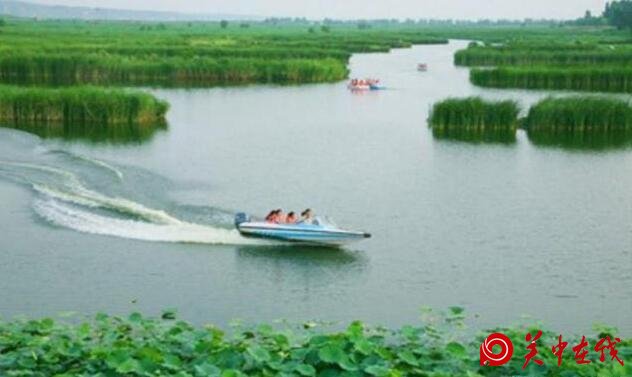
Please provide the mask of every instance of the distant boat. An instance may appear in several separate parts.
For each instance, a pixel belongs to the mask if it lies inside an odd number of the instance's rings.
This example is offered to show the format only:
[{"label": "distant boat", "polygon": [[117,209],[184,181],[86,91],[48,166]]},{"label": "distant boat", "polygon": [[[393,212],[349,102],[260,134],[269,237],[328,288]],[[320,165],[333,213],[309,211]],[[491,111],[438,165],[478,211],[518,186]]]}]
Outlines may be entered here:
[{"label": "distant boat", "polygon": [[421,72],[424,72],[428,70],[428,65],[425,63],[419,63],[417,66],[417,70]]},{"label": "distant boat", "polygon": [[378,84],[380,80],[376,79],[351,79],[347,86],[350,90],[354,91],[375,90],[379,90],[385,88]]}]

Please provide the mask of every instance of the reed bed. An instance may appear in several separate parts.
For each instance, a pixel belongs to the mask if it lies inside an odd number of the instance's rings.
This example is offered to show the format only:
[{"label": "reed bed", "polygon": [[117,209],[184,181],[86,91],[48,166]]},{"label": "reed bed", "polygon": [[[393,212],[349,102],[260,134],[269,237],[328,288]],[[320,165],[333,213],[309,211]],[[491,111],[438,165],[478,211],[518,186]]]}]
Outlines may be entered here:
[{"label": "reed bed", "polygon": [[77,87],[56,89],[44,88],[29,88],[6,86],[0,86],[0,122],[15,126],[23,124],[49,124],[54,123],[70,125],[77,127],[82,125],[108,126],[122,124],[153,125],[163,123],[168,106],[166,102],[157,99],[148,93],[118,89],[108,89],[93,87]]},{"label": "reed bed", "polygon": [[430,114],[429,125],[437,134],[445,134],[458,131],[476,132],[487,131],[515,133],[517,126],[519,109],[517,103],[513,101],[486,101],[479,97],[470,97],[466,98],[451,98],[434,104]]},{"label": "reed bed", "polygon": [[588,66],[576,67],[569,66],[565,67],[535,66],[537,67],[500,67],[492,69],[472,69],[470,73],[470,81],[476,85],[485,87],[508,88],[542,89],[588,91],[632,93],[632,66],[626,67],[592,67]]},{"label": "reed bed", "polygon": [[473,144],[479,144],[483,143],[488,144],[510,144],[516,142],[516,133],[511,131],[499,129],[497,130],[491,130],[487,129],[474,131],[465,129],[453,128],[445,128],[441,129],[433,129],[433,138],[451,141],[455,141]]},{"label": "reed bed", "polygon": [[632,50],[583,50],[555,51],[531,49],[527,50],[518,50],[474,47],[459,51],[455,54],[454,59],[456,65],[467,66],[490,66],[513,65],[588,65],[592,64],[607,65],[632,65]]},{"label": "reed bed", "polygon": [[570,133],[566,132],[562,133],[552,132],[528,132],[527,135],[530,142],[537,147],[558,148],[569,150],[584,151],[604,151],[622,149],[626,149],[632,147],[632,131],[628,130],[620,131]]},{"label": "reed bed", "polygon": [[163,121],[153,124],[110,124],[106,126],[102,125],[95,126],[95,124],[66,124],[57,122],[51,123],[33,123],[5,124],[0,120],[0,125],[30,133],[38,136],[44,139],[60,139],[73,142],[79,141],[85,143],[119,145],[139,144],[150,140],[158,133],[167,129],[167,124]]},{"label": "reed bed", "polygon": [[206,86],[242,83],[294,83],[329,82],[344,79],[349,72],[342,61],[335,59],[248,59],[236,58],[214,59],[198,58],[188,59],[179,57],[173,58],[149,59],[130,58],[119,56],[65,55],[41,54],[39,55],[10,56],[0,57],[0,82],[23,85],[33,84],[40,85],[68,85],[91,84],[103,85],[114,84],[167,86]]},{"label": "reed bed", "polygon": [[318,59],[329,58],[338,59],[345,62],[350,58],[351,52],[336,46],[320,46],[296,48],[287,48],[283,46],[266,47],[256,46],[229,47],[201,46],[147,45],[131,45],[127,46],[115,45],[85,45],[75,46],[55,45],[49,46],[45,45],[36,51],[31,47],[25,47],[9,48],[0,46],[3,57],[14,56],[18,58],[31,55],[35,52],[41,54],[64,55],[68,54],[76,56],[94,55],[104,57],[117,56],[133,58],[171,58],[175,57],[190,58],[247,58],[270,59]]},{"label": "reed bed", "polygon": [[601,97],[581,96],[583,97],[551,98],[546,98],[530,108],[529,112],[525,120],[525,127],[530,134],[540,133],[563,134],[594,133],[632,131],[632,107],[629,102],[613,98]]},{"label": "reed bed", "polygon": [[384,52],[396,47],[408,47],[414,44],[447,43],[447,39],[412,30],[398,28],[374,30],[340,29],[327,32],[309,33],[307,29],[267,27],[260,23],[247,28],[222,29],[215,23],[202,23],[194,25],[174,24],[143,24],[110,22],[94,23],[50,21],[43,22],[19,21],[12,24],[7,33],[0,34],[0,82],[14,84],[55,85],[106,84],[173,86],[207,86],[252,83],[307,83],[340,81],[348,76],[347,64],[352,52]]}]

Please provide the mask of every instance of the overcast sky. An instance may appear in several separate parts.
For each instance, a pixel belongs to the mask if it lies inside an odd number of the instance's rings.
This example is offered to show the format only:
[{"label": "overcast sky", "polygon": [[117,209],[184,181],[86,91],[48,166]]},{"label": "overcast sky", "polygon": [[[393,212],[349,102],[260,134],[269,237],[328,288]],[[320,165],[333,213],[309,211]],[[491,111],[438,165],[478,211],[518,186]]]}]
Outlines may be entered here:
[{"label": "overcast sky", "polygon": [[606,0],[393,0],[226,0],[222,1],[212,0],[29,0],[37,3],[129,9],[177,11],[188,13],[226,13],[257,16],[281,16],[304,17],[318,19],[327,17],[334,18],[452,18],[460,19],[503,18],[519,19],[526,18],[576,18],[583,14],[586,9],[590,10],[595,14],[602,13]]}]

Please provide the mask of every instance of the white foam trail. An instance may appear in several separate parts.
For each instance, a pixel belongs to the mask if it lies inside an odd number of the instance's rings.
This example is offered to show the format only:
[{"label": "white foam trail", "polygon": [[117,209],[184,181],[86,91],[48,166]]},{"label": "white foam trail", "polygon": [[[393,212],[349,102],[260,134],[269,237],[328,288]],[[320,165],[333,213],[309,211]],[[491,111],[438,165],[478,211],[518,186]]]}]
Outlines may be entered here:
[{"label": "white foam trail", "polygon": [[[208,225],[190,223],[176,218],[161,210],[154,209],[124,198],[111,197],[86,188],[74,173],[45,165],[39,165],[27,163],[0,161],[2,165],[22,168],[46,173],[61,178],[48,184],[39,181],[20,173],[25,172],[6,171],[11,175],[16,175],[31,186],[41,196],[34,201],[33,208],[41,217],[56,225],[87,233],[147,241],[214,244],[251,245],[267,245],[277,243],[270,241],[246,238],[241,236],[237,230],[220,228]],[[111,217],[90,211],[90,208],[98,208],[117,212],[143,219],[137,220]]]},{"label": "white foam trail", "polygon": [[39,184],[33,183],[32,186],[34,190],[44,195],[80,205],[87,206],[95,208],[99,207],[118,211],[140,217],[149,221],[167,224],[178,224],[182,222],[163,211],[152,209],[135,202],[126,199],[106,196],[84,187],[76,175],[70,172],[45,165],[37,165],[25,163],[5,162],[1,162],[6,165],[42,171],[60,176],[65,180],[62,183],[66,190],[58,190],[48,185]]},{"label": "white foam trail", "polygon": [[84,155],[71,153],[67,151],[61,150],[54,150],[49,153],[57,153],[65,155],[79,160],[84,161],[109,171],[116,176],[119,180],[123,180],[124,175],[121,171],[112,165],[104,161]]},{"label": "white foam trail", "polygon": [[48,186],[34,184],[33,189],[46,196],[68,202],[84,206],[96,208],[102,208],[140,217],[148,221],[161,224],[169,224],[176,225],[181,223],[181,221],[167,214],[166,212],[146,207],[141,204],[123,198],[109,197],[88,189],[80,185],[77,187],[71,187],[72,191],[66,192],[60,191]]},{"label": "white foam trail", "polygon": [[38,170],[44,172],[49,173],[60,176],[67,180],[70,183],[78,185],[81,185],[77,177],[73,173],[63,170],[45,165],[39,165],[28,163],[18,162],[4,161],[0,161],[0,164],[8,166],[21,167],[33,170]]},{"label": "white foam trail", "polygon": [[255,245],[268,244],[267,241],[244,238],[236,230],[222,229],[210,226],[181,222],[177,224],[156,224],[139,221],[119,219],[99,215],[66,205],[53,199],[36,199],[34,203],[34,209],[41,217],[54,224],[86,233],[104,235],[137,240],[160,242],[218,244],[245,245]]}]

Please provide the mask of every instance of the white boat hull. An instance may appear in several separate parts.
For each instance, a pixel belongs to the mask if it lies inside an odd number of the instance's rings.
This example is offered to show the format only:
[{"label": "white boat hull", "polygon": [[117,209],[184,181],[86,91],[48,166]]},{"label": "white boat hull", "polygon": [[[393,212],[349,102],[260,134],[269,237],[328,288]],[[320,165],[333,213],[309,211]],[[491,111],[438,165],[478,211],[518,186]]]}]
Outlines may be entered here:
[{"label": "white boat hull", "polygon": [[338,246],[361,240],[370,237],[370,234],[364,232],[350,231],[310,224],[281,224],[253,221],[240,221],[236,218],[235,224],[239,232],[244,236],[266,238],[302,243],[320,245]]}]

